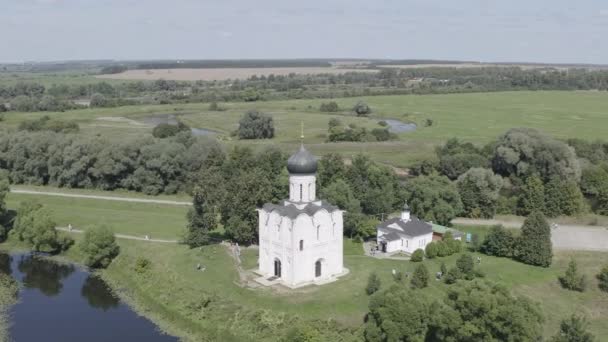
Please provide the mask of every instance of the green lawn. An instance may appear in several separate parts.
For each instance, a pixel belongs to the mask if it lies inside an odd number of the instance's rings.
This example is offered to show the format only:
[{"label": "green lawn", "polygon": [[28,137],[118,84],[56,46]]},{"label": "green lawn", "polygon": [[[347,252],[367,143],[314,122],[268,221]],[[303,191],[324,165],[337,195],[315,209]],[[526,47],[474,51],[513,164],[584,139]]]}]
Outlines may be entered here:
[{"label": "green lawn", "polygon": [[[23,119],[40,117],[44,115],[78,121],[81,125],[81,134],[100,134],[115,139],[126,139],[151,133],[151,129],[123,122],[96,121],[98,117],[119,116],[138,120],[149,115],[170,113],[180,115],[183,120],[194,127],[207,128],[219,131],[221,139],[229,144],[244,144],[258,148],[273,144],[287,151],[293,151],[299,142],[300,122],[304,121],[306,141],[312,151],[318,154],[337,152],[349,157],[357,153],[367,153],[375,160],[399,166],[408,166],[415,161],[432,156],[434,147],[453,137],[481,144],[486,143],[513,127],[532,127],[558,138],[604,139],[608,120],[608,92],[586,91],[521,91],[509,92],[433,95],[408,95],[334,99],[344,111],[334,114],[320,113],[318,109],[320,104],[329,100],[301,100],[231,103],[220,104],[228,110],[220,112],[208,112],[208,104],[147,105],[114,108],[77,110],[60,113],[6,113],[6,120],[0,125],[15,126]],[[328,120],[336,116],[346,123],[353,123],[370,128],[377,127],[377,122],[385,117],[418,123],[419,127],[416,132],[400,134],[397,141],[374,143],[324,143]],[[238,126],[238,121],[244,112],[250,109],[256,109],[273,115],[276,127],[276,138],[270,140],[252,141],[234,141],[228,134]],[[366,101],[373,109],[372,118],[355,118],[349,110],[359,100]],[[432,127],[424,127],[425,119],[433,119]]]},{"label": "green lawn", "polygon": [[[393,283],[392,270],[411,273],[417,264],[407,261],[381,260],[363,256],[361,244],[346,239],[344,246],[344,262],[350,273],[336,282],[319,287],[312,286],[292,291],[288,290],[274,291],[266,288],[254,289],[239,286],[234,261],[222,245],[191,249],[183,245],[150,243],[124,240],[120,240],[121,254],[103,274],[121,293],[125,294],[139,311],[153,318],[165,329],[174,333],[195,338],[215,328],[245,324],[239,317],[258,310],[266,310],[273,315],[289,314],[309,319],[333,319],[345,326],[355,328],[361,325],[367,309],[369,298],[364,291],[370,272],[379,274],[384,288]],[[531,267],[508,259],[481,255],[481,267],[487,279],[504,284],[515,292],[539,302],[546,317],[545,333],[548,337],[556,330],[560,320],[573,312],[585,313],[590,319],[591,328],[597,336],[608,336],[608,326],[604,323],[608,312],[608,295],[599,291],[594,276],[604,264],[608,264],[608,253],[588,252],[557,252],[550,268]],[[9,194],[8,206],[15,209],[19,201],[36,197],[53,211],[57,222],[62,225],[70,223],[76,226],[92,223],[106,222],[118,233],[174,238],[179,236],[185,224],[185,207],[127,203],[101,200],[92,200]],[[583,294],[560,289],[556,277],[564,272],[570,257],[575,257],[589,281],[589,290]],[[243,247],[242,260],[244,269],[255,269],[257,261],[257,250]],[[456,255],[445,258],[424,261],[433,276],[440,268],[441,262],[445,262],[449,268],[455,264]],[[195,310],[202,297],[208,295],[215,298],[210,317]],[[449,286],[432,279],[429,288],[422,290],[439,299]],[[135,262],[139,257],[151,260],[152,269],[144,274],[134,272]],[[487,227],[459,227],[463,231],[484,234]],[[200,263],[207,268],[204,272],[198,271],[195,266]],[[78,260],[77,249],[67,255]]]},{"label": "green lawn", "polygon": [[7,197],[7,206],[12,209],[17,209],[21,201],[36,199],[52,211],[56,222],[60,226],[66,226],[70,224],[75,228],[81,228],[93,224],[106,224],[118,233],[140,236],[149,235],[153,238],[180,239],[186,225],[186,214],[189,207],[168,205],[124,202],[104,200],[60,197],[41,195],[20,194],[10,193]]}]

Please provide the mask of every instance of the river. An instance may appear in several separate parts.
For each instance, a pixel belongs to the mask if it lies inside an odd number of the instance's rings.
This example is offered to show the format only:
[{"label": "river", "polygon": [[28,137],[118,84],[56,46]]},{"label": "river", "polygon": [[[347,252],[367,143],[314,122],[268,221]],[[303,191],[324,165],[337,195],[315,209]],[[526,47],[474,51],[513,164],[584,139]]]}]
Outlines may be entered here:
[{"label": "river", "polygon": [[162,334],[152,322],[140,316],[114,296],[106,284],[99,278],[70,264],[62,264],[31,254],[0,254],[0,271],[10,275],[20,283],[19,301],[9,311],[11,325],[9,331],[11,341],[80,341],[95,342],[110,341],[114,342],[125,341],[148,341],[152,342],[177,341],[175,337]]}]

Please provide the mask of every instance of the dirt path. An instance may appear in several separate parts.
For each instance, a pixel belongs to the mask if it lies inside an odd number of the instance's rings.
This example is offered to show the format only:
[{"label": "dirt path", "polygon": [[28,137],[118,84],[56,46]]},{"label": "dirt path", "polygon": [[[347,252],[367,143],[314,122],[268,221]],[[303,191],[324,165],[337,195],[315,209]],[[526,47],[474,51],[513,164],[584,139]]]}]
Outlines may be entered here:
[{"label": "dirt path", "polygon": [[143,203],[158,204],[175,205],[186,206],[190,206],[193,204],[190,202],[170,200],[160,200],[148,199],[133,197],[104,196],[98,195],[92,195],[78,194],[58,192],[44,191],[40,191],[20,189],[11,188],[10,193],[25,194],[40,195],[53,196],[75,198],[94,199],[107,200],[128,202]]},{"label": "dirt path", "polygon": [[[180,241],[176,240],[154,239],[150,238],[121,234],[116,233],[118,234],[114,234],[116,238],[123,239],[143,241],[149,242],[166,243],[177,243]],[[66,227],[57,227],[54,229],[61,231],[63,231],[71,233],[80,234],[84,233],[84,231],[80,229],[76,229],[74,228],[70,229]]]},{"label": "dirt path", "polygon": [[[551,239],[555,249],[568,250],[608,251],[608,228],[601,226],[567,225],[559,224],[556,228],[552,228],[552,234]],[[524,222],[514,221],[491,220],[479,219],[456,218],[451,223],[463,225],[481,225],[488,226],[500,224],[506,227],[519,229]]]}]

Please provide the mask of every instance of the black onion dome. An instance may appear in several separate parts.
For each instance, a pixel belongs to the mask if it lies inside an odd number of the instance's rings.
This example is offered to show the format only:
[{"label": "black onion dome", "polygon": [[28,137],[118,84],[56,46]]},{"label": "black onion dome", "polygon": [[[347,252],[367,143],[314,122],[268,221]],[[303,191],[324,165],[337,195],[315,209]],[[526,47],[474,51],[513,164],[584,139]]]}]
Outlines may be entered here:
[{"label": "black onion dome", "polygon": [[317,169],[317,159],[308,151],[302,145],[300,150],[288,158],[287,167],[289,173],[294,174],[311,174],[316,173]]}]

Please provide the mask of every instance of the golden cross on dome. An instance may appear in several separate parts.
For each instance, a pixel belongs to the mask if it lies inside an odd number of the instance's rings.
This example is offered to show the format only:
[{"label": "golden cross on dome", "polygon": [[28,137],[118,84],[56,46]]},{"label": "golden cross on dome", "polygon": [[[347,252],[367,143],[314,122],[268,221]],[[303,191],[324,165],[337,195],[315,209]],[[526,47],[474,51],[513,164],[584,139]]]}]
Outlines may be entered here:
[{"label": "golden cross on dome", "polygon": [[300,135],[301,140],[301,144],[303,145],[304,133],[304,125],[302,120],[301,123],[301,137]]}]

